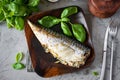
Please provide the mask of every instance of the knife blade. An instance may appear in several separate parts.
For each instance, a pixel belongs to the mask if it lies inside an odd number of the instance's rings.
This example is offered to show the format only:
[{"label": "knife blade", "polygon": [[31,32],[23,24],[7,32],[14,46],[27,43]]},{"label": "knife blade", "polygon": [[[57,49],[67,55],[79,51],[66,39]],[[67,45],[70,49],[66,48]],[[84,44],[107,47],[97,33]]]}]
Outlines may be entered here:
[{"label": "knife blade", "polygon": [[103,53],[103,60],[101,72],[100,79],[101,80],[105,79],[104,78],[105,70],[106,65],[106,61],[107,49],[107,45],[108,41],[107,43],[108,39],[109,31],[109,25],[106,30],[104,42]]}]

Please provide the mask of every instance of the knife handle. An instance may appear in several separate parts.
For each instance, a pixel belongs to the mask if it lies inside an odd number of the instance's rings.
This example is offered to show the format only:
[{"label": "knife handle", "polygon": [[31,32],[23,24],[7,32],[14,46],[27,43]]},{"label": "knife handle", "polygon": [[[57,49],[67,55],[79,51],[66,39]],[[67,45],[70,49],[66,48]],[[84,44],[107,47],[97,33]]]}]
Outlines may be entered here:
[{"label": "knife handle", "polygon": [[106,51],[104,51],[103,54],[103,60],[101,73],[100,78],[100,80],[104,80],[104,77],[106,65]]}]

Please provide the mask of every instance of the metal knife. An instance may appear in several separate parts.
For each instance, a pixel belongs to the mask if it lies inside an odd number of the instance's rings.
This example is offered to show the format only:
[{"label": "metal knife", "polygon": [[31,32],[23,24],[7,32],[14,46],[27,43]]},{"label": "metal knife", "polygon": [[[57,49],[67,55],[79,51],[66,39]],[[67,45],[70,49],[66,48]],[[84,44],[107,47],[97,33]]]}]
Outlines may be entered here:
[{"label": "metal knife", "polygon": [[104,42],[103,53],[103,60],[101,72],[100,79],[101,80],[105,79],[104,78],[105,71],[106,65],[106,57],[107,49],[107,45],[108,41],[107,43],[108,39],[108,37],[109,33],[108,35],[109,31],[109,25],[106,30]]}]

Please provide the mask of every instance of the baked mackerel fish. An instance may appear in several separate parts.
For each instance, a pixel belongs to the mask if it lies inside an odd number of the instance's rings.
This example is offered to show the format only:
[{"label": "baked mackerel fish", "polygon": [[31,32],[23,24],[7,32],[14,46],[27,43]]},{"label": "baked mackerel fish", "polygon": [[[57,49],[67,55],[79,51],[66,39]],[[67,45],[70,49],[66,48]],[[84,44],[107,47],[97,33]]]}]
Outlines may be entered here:
[{"label": "baked mackerel fish", "polygon": [[28,23],[33,32],[41,44],[43,48],[44,46],[45,51],[51,53],[55,59],[56,58],[57,58],[59,62],[65,65],[67,65],[73,67],[79,68],[80,66],[84,65],[86,61],[90,54],[90,50],[91,52],[90,48],[89,48],[82,44],[77,42],[77,41],[74,40],[67,37],[66,36],[53,31],[47,28],[43,28],[39,26],[39,27],[32,23],[28,20]]}]

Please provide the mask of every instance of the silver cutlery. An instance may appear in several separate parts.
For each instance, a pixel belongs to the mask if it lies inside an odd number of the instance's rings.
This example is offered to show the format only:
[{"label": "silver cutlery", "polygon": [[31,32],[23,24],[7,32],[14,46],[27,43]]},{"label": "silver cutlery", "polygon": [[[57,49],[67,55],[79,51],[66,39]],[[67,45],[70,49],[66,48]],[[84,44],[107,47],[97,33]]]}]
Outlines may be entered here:
[{"label": "silver cutlery", "polygon": [[111,47],[111,56],[110,69],[110,80],[112,80],[112,76],[113,66],[113,60],[114,48],[114,42],[116,37],[117,31],[117,26],[113,26],[116,24],[112,23],[112,25],[110,27],[109,32],[112,44]]},{"label": "silver cutlery", "polygon": [[108,37],[109,29],[110,25],[109,25],[106,30],[104,42],[103,55],[103,60],[101,73],[100,78],[100,80],[103,80],[104,78],[105,71],[106,63],[106,59],[107,49],[107,45],[108,41],[107,43],[108,39]]}]

